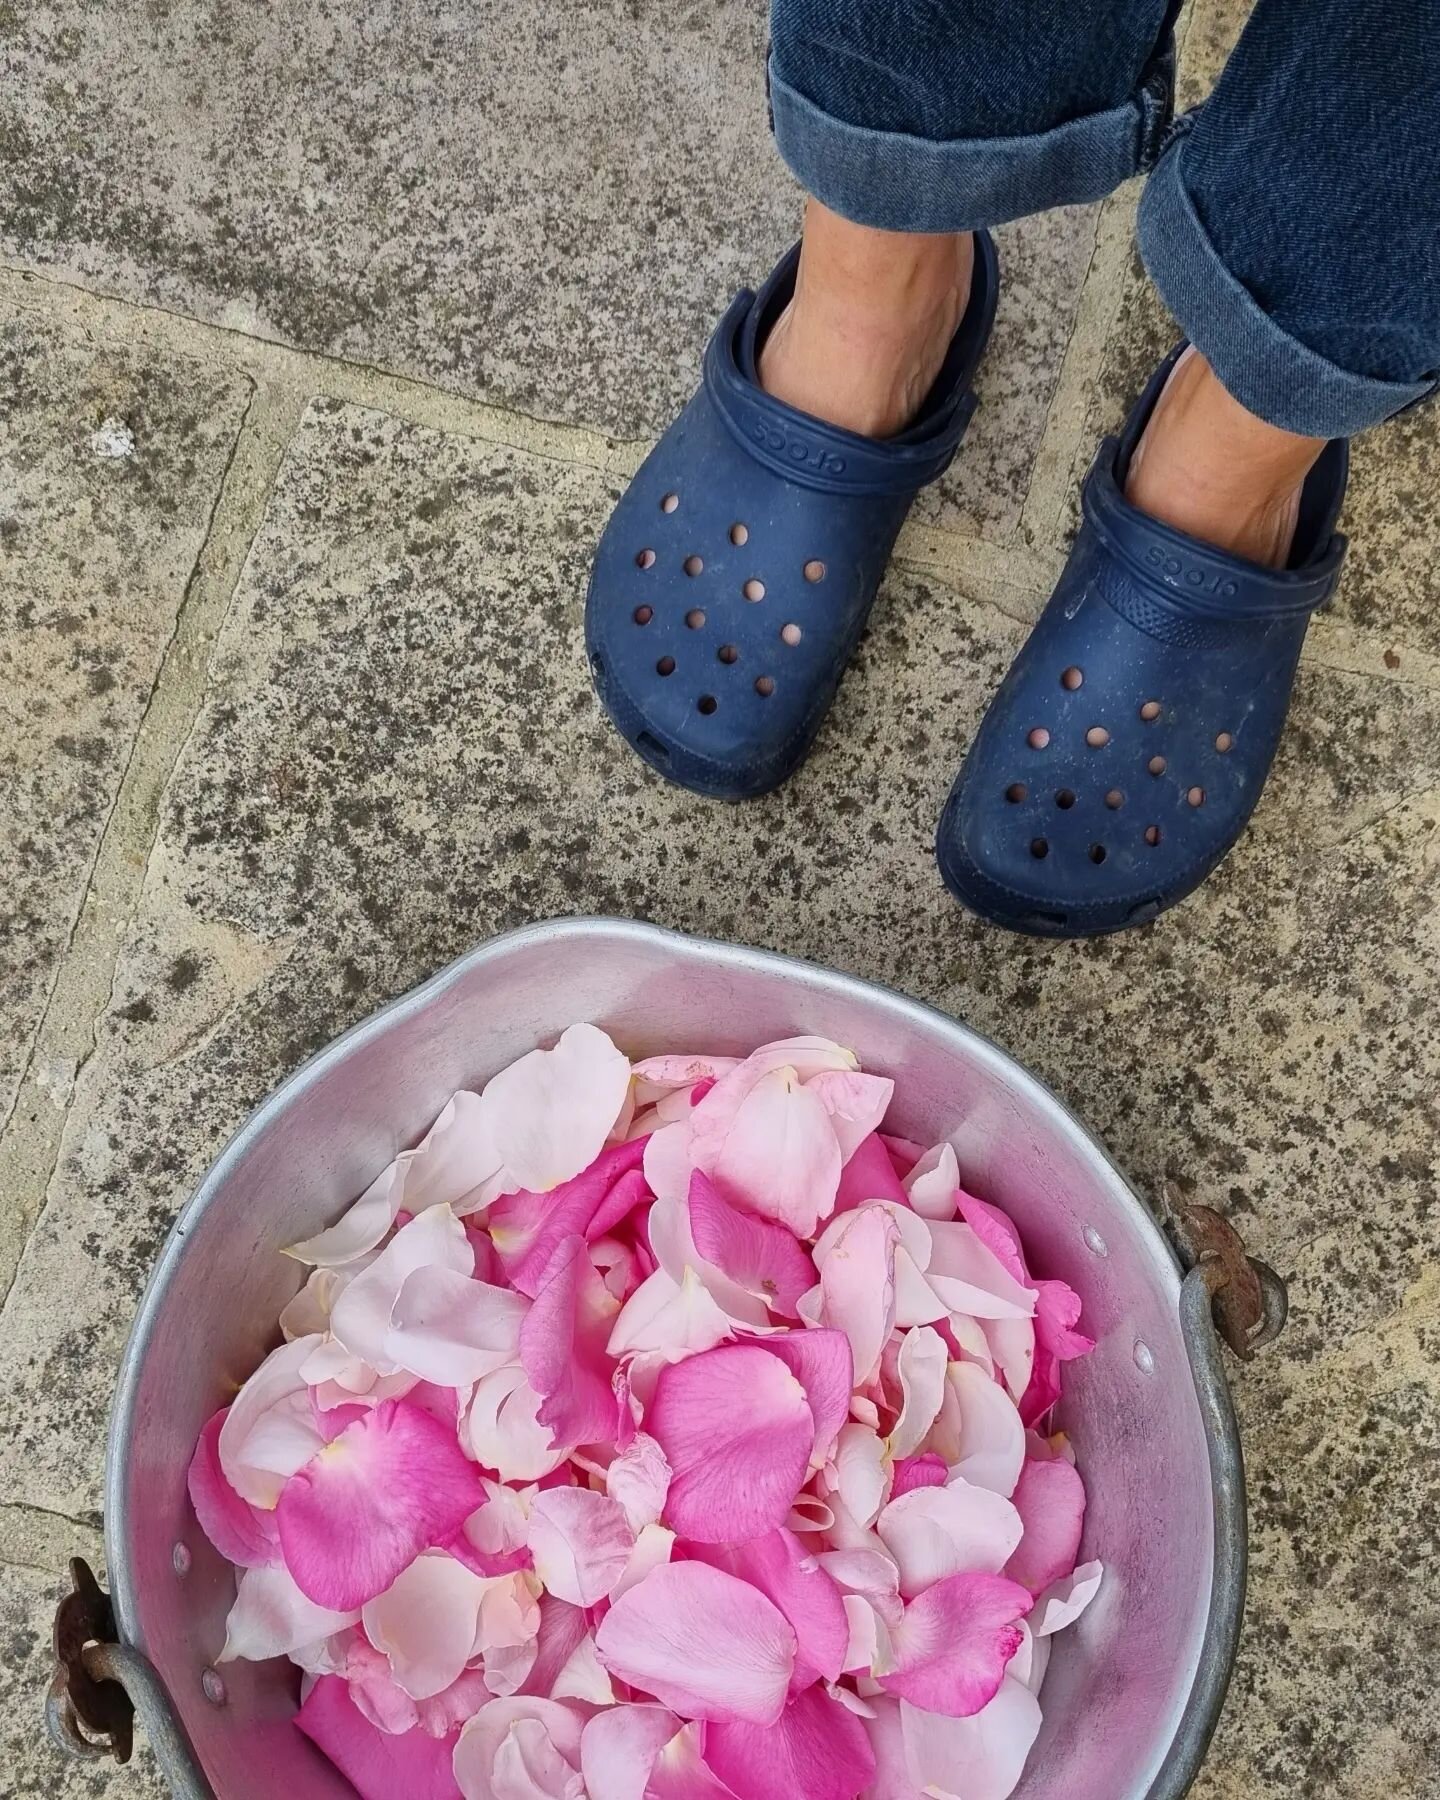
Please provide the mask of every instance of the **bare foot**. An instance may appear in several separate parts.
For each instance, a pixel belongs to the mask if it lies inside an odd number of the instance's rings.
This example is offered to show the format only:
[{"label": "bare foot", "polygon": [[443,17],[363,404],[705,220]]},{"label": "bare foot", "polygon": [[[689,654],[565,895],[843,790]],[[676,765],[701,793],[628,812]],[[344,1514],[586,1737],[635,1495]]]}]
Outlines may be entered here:
[{"label": "bare foot", "polygon": [[1264,422],[1230,396],[1201,354],[1192,347],[1181,356],[1162,391],[1130,462],[1125,497],[1139,510],[1197,538],[1264,566],[1284,568],[1291,551],[1304,481],[1327,441],[1294,434]]},{"label": "bare foot", "polygon": [[797,409],[866,436],[885,438],[903,429],[915,415],[936,378],[969,299],[974,251],[972,234],[900,234],[851,224],[813,199],[808,202],[795,295],[770,332],[760,355],[759,375],[764,390]]}]

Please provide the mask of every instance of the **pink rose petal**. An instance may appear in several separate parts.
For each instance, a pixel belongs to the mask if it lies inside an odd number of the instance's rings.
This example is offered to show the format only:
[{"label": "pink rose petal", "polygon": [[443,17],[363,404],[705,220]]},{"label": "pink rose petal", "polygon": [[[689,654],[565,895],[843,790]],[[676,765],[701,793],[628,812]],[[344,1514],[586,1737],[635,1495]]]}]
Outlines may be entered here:
[{"label": "pink rose petal", "polygon": [[779,1358],[801,1384],[814,1420],[815,1436],[810,1465],[817,1468],[828,1457],[837,1435],[847,1417],[853,1380],[853,1362],[849,1340],[842,1331],[817,1328],[769,1336],[761,1347],[769,1354]]},{"label": "pink rose petal", "polygon": [[894,1260],[899,1234],[895,1221],[885,1207],[870,1205],[852,1215],[833,1243],[821,1269],[822,1319],[825,1325],[842,1330],[850,1341],[856,1387],[865,1387],[873,1378],[895,1322]]},{"label": "pink rose petal", "polygon": [[797,1237],[813,1237],[818,1221],[829,1216],[836,1196],[843,1158],[831,1116],[820,1098],[807,1090],[793,1067],[779,1066],[757,1076],[748,1063],[720,1080],[689,1116],[692,1164],[706,1172],[724,1198],[783,1224]]},{"label": "pink rose petal", "polygon": [[1025,1433],[1017,1407],[1002,1386],[976,1364],[960,1363],[951,1366],[949,1381],[958,1403],[958,1426],[952,1448],[954,1472],[971,1483],[1008,1497],[1013,1495],[1025,1458]]},{"label": "pink rose petal", "polygon": [[440,1553],[417,1556],[383,1592],[364,1603],[362,1620],[369,1642],[386,1656],[395,1682],[414,1700],[436,1696],[457,1680],[471,1657],[485,1582],[453,1557]]},{"label": "pink rose petal", "polygon": [[588,1607],[609,1594],[625,1570],[635,1545],[635,1535],[619,1503],[609,1496],[580,1488],[558,1488],[539,1494],[531,1510],[529,1542],[536,1572],[548,1593],[577,1606]]},{"label": "pink rose petal", "polygon": [[1001,1208],[967,1193],[962,1189],[955,1196],[962,1219],[997,1259],[1018,1284],[1027,1286],[1031,1284],[1019,1234],[1009,1215]]},{"label": "pink rose petal", "polygon": [[955,1574],[935,1583],[907,1605],[901,1622],[890,1631],[890,1666],[878,1676],[883,1687],[917,1706],[952,1717],[969,1717],[984,1708],[999,1690],[1007,1665],[1019,1649],[1024,1636],[1019,1623],[1034,1603],[1028,1589],[999,1575]]},{"label": "pink rose petal", "polygon": [[542,1402],[529,1384],[521,1367],[507,1367],[485,1377],[476,1385],[462,1434],[476,1460],[506,1481],[531,1481],[541,1478],[565,1462],[569,1447],[555,1447],[551,1428],[537,1421]]},{"label": "pink rose petal", "polygon": [[679,1282],[658,1267],[627,1300],[612,1328],[607,1347],[610,1356],[658,1353],[674,1361],[715,1346],[733,1334],[732,1323],[701,1283],[695,1269],[687,1268]]},{"label": "pink rose petal", "polygon": [[619,1502],[632,1529],[637,1532],[645,1525],[657,1521],[661,1517],[671,1478],[670,1466],[659,1444],[648,1433],[638,1432],[626,1449],[612,1460],[606,1472],[606,1489],[611,1498]]},{"label": "pink rose petal", "polygon": [[943,1457],[931,1452],[902,1459],[895,1464],[891,1498],[897,1498],[918,1488],[945,1486],[949,1477],[949,1469]]},{"label": "pink rose petal", "polygon": [[915,1453],[929,1432],[940,1410],[945,1388],[949,1353],[942,1337],[930,1326],[918,1326],[907,1331],[901,1341],[897,1361],[897,1370],[903,1397],[901,1410],[889,1440],[890,1453],[898,1461]]},{"label": "pink rose petal", "polygon": [[1037,1301],[1035,1319],[1035,1356],[1030,1382],[1020,1401],[1020,1415],[1025,1425],[1032,1426],[1042,1419],[1061,1395],[1061,1364],[1088,1354],[1095,1346],[1094,1340],[1075,1329],[1081,1315],[1081,1302],[1078,1295],[1064,1282],[1044,1280],[1037,1283]]},{"label": "pink rose petal", "polygon": [[1103,1565],[1098,1561],[1091,1561],[1074,1569],[1070,1574],[1054,1582],[1039,1595],[1031,1619],[1031,1628],[1038,1639],[1044,1639],[1074,1622],[1084,1612],[1099,1590],[1103,1575]]},{"label": "pink rose petal", "polygon": [[915,1161],[903,1181],[904,1190],[911,1206],[921,1216],[934,1221],[949,1221],[955,1217],[958,1202],[959,1184],[958,1163],[954,1149],[947,1141],[926,1151]]},{"label": "pink rose petal", "polygon": [[399,1371],[389,1343],[395,1304],[408,1278],[420,1269],[435,1265],[469,1277],[473,1271],[474,1257],[463,1225],[447,1206],[435,1206],[404,1224],[377,1258],[342,1290],[332,1310],[331,1331],[336,1342],[379,1374],[390,1375]]},{"label": "pink rose petal", "polygon": [[574,1234],[559,1241],[519,1333],[519,1354],[528,1382],[540,1400],[536,1420],[551,1430],[556,1448],[611,1441],[617,1429],[617,1405],[606,1345],[620,1308],[590,1263],[584,1238]]},{"label": "pink rose petal", "polygon": [[1045,1461],[1030,1459],[1025,1462],[1012,1498],[1024,1528],[1023,1539],[1005,1566],[1006,1575],[1038,1594],[1072,1573],[1076,1565],[1083,1527],[1086,1500],[1084,1484],[1077,1470],[1064,1459]]},{"label": "pink rose petal", "polygon": [[841,1175],[832,1216],[851,1211],[875,1201],[888,1201],[903,1206],[908,1205],[907,1196],[883,1141],[878,1135],[870,1135],[859,1144],[845,1163]]},{"label": "pink rose petal", "polygon": [[597,1714],[583,1728],[581,1740],[581,1768],[590,1800],[645,1800],[652,1769],[661,1750],[683,1727],[680,1717],[660,1706],[622,1704]]},{"label": "pink rose petal", "polygon": [[[497,1200],[486,1216],[490,1237],[510,1285],[533,1299],[557,1245],[565,1238],[576,1234],[586,1237],[605,1235],[617,1204],[623,1203],[620,1217],[649,1189],[639,1172],[645,1153],[645,1139],[609,1146],[590,1166],[549,1192],[522,1190]],[[614,1188],[634,1174],[640,1179],[621,1188],[619,1203],[610,1199]]]},{"label": "pink rose petal", "polygon": [[842,1160],[849,1160],[866,1140],[875,1135],[893,1097],[895,1083],[891,1079],[854,1071],[826,1070],[812,1077],[805,1083],[807,1091],[819,1098],[829,1114],[841,1150]]},{"label": "pink rose petal", "polygon": [[645,1792],[645,1800],[736,1800],[733,1791],[708,1769],[702,1758],[701,1746],[708,1726],[697,1722],[686,1725],[663,1747],[652,1766],[649,1784]]},{"label": "pink rose petal", "polygon": [[208,1540],[230,1563],[243,1567],[270,1566],[280,1561],[279,1539],[273,1515],[241,1498],[226,1479],[220,1465],[218,1442],[229,1408],[224,1408],[212,1416],[201,1433],[187,1473],[187,1488],[196,1516]]},{"label": "pink rose petal", "polygon": [[921,1487],[890,1501],[876,1520],[876,1531],[900,1569],[900,1591],[909,1599],[940,1579],[959,1573],[1000,1573],[1021,1541],[1022,1519],[1015,1505],[997,1494],[954,1479],[947,1487]]},{"label": "pink rose petal", "polygon": [[539,1192],[552,1190],[580,1173],[598,1157],[629,1096],[630,1064],[602,1030],[584,1023],[568,1027],[552,1050],[534,1050],[491,1079],[481,1094],[485,1117],[494,1145],[517,1187]]},{"label": "pink rose petal", "polygon": [[384,1343],[385,1357],[399,1368],[446,1389],[466,1387],[517,1358],[521,1326],[528,1309],[524,1297],[507,1289],[480,1281],[454,1268],[428,1264],[407,1276],[396,1297]]},{"label": "pink rose petal", "polygon": [[278,1346],[246,1381],[227,1410],[217,1437],[216,1452],[224,1478],[243,1499],[262,1509],[273,1509],[288,1477],[314,1454],[324,1440],[315,1419],[303,1369],[323,1340],[310,1335]]},{"label": "pink rose petal", "polygon": [[703,1563],[692,1561],[658,1567],[611,1605],[595,1636],[599,1660],[611,1673],[689,1719],[742,1719],[756,1725],[770,1725],[780,1717],[796,1656],[796,1634],[779,1610],[755,1588]]},{"label": "pink rose petal", "polygon": [[[1041,1723],[1040,1705],[1020,1682],[1007,1678],[985,1709],[969,1718],[950,1718],[901,1702],[900,1714],[907,1768],[915,1785],[931,1795],[963,1795],[965,1800],[1006,1800],[1018,1784]],[[955,1787],[958,1771],[964,1771],[963,1788]]]},{"label": "pink rose petal", "polygon": [[317,1681],[299,1710],[295,1722],[365,1800],[394,1800],[401,1794],[408,1800],[461,1800],[461,1791],[452,1774],[452,1741],[433,1737],[417,1727],[397,1736],[379,1730],[359,1713],[352,1700],[345,1679],[328,1675]]},{"label": "pink rose petal", "polygon": [[688,1545],[689,1556],[755,1587],[777,1607],[793,1628],[798,1645],[792,1680],[793,1692],[820,1678],[835,1680],[843,1668],[848,1629],[841,1592],[817,1560],[790,1531],[781,1528],[741,1545]]},{"label": "pink rose petal", "polygon": [[583,1784],[579,1775],[580,1739],[585,1714],[578,1707],[536,1697],[518,1696],[493,1700],[464,1725],[454,1750],[452,1771],[465,1800],[583,1800]]},{"label": "pink rose petal", "polygon": [[450,1539],[484,1498],[479,1472],[464,1456],[453,1434],[428,1414],[402,1401],[388,1401],[351,1425],[290,1478],[275,1510],[284,1560],[302,1591],[319,1604],[343,1610],[356,1607],[383,1591],[421,1551]]},{"label": "pink rose petal", "polygon": [[890,1478],[885,1445],[873,1428],[857,1423],[846,1423],[839,1432],[833,1452],[833,1476],[827,1476],[826,1481],[832,1493],[837,1493],[850,1519],[859,1527],[870,1527],[887,1498]]},{"label": "pink rose petal", "polygon": [[814,1685],[791,1699],[780,1719],[766,1729],[743,1723],[718,1722],[707,1728],[704,1755],[707,1764],[741,1800],[774,1800],[782,1794],[788,1800],[856,1800],[873,1778],[877,1764],[862,1720]]},{"label": "pink rose petal", "polygon": [[1031,1318],[1036,1304],[1035,1291],[1015,1278],[967,1223],[935,1221],[929,1224],[931,1251],[925,1274],[929,1285],[951,1310],[982,1319]]},{"label": "pink rose petal", "polygon": [[689,1191],[689,1215],[692,1235],[699,1254],[732,1280],[777,1311],[795,1318],[797,1298],[815,1283],[815,1268],[806,1250],[784,1225],[741,1210],[722,1198],[708,1178],[698,1170],[692,1174]]},{"label": "pink rose petal", "polygon": [[539,1599],[540,1619],[535,1642],[536,1656],[518,1691],[524,1694],[550,1698],[555,1683],[588,1632],[585,1610],[549,1594],[542,1594]]},{"label": "pink rose petal", "polygon": [[663,1518],[676,1532],[700,1542],[736,1542],[760,1535],[783,1523],[804,1479],[815,1436],[815,1422],[802,1386],[780,1358],[752,1345],[730,1345],[709,1350],[662,1369],[646,1418],[646,1428],[660,1445],[673,1471]]},{"label": "pink rose petal", "polygon": [[227,1618],[225,1643],[218,1660],[264,1660],[274,1656],[290,1654],[321,1643],[359,1620],[358,1608],[339,1609],[320,1605],[301,1592],[290,1572],[280,1565],[245,1569],[238,1578],[236,1598]]}]

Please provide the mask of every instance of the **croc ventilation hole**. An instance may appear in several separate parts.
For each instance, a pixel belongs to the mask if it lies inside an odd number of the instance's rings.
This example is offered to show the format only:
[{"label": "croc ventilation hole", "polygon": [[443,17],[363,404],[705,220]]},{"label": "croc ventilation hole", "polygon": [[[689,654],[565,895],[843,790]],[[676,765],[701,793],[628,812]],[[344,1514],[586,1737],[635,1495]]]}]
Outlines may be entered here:
[{"label": "croc ventilation hole", "polygon": [[738,521],[730,527],[729,536],[731,544],[741,548],[748,542],[749,536],[748,529],[744,523]]},{"label": "croc ventilation hole", "polygon": [[1117,810],[1123,806],[1125,798],[1123,791],[1115,788],[1107,792],[1104,798],[1106,807],[1112,810]]},{"label": "croc ventilation hole", "polygon": [[656,673],[662,677],[668,677],[673,673],[676,667],[675,659],[669,655],[661,657],[656,665]]},{"label": "croc ventilation hole", "polygon": [[1159,825],[1153,824],[1146,828],[1144,835],[1145,842],[1152,847],[1158,846],[1161,841],[1162,833]]},{"label": "croc ventilation hole", "polygon": [[730,644],[723,644],[717,651],[718,658],[723,664],[732,665],[738,660],[739,654],[737,647]]},{"label": "croc ventilation hole", "polygon": [[1030,854],[1038,860],[1043,860],[1049,853],[1049,841],[1042,837],[1035,837],[1030,844]]},{"label": "croc ventilation hole", "polygon": [[1188,790],[1186,798],[1191,808],[1198,808],[1205,803],[1206,795],[1203,787],[1193,786]]},{"label": "croc ventilation hole", "polygon": [[1164,774],[1167,767],[1167,762],[1165,757],[1157,755],[1149,759],[1147,766],[1148,772],[1153,776],[1158,777]]},{"label": "croc ventilation hole", "polygon": [[717,709],[718,703],[715,697],[707,694],[701,696],[697,702],[697,710],[703,715],[712,715]]},{"label": "croc ventilation hole", "polygon": [[1083,672],[1079,667],[1071,666],[1063,671],[1060,678],[1061,685],[1065,690],[1073,692],[1078,690],[1083,684],[1084,677]]},{"label": "croc ventilation hole", "polygon": [[694,577],[701,574],[704,566],[702,558],[698,555],[690,555],[685,560],[683,566],[687,576]]},{"label": "croc ventilation hole", "polygon": [[642,570],[648,570],[653,567],[656,561],[656,552],[650,548],[643,548],[637,554],[635,559],[637,567]]},{"label": "croc ventilation hole", "polygon": [[1145,701],[1139,708],[1139,717],[1146,722],[1152,722],[1159,717],[1162,710],[1161,703],[1154,699]]},{"label": "croc ventilation hole", "polygon": [[663,496],[660,503],[662,513],[671,514],[677,510],[679,503],[678,493],[672,492]]},{"label": "croc ventilation hole", "polygon": [[768,698],[775,691],[775,681],[769,676],[760,676],[755,683],[755,691],[763,698]]},{"label": "croc ventilation hole", "polygon": [[1227,732],[1220,732],[1215,739],[1215,749],[1222,754],[1228,753],[1233,748],[1234,740],[1232,735]]},{"label": "croc ventilation hole", "polygon": [[1032,749],[1041,750],[1045,749],[1050,741],[1050,733],[1046,728],[1037,726],[1029,731],[1027,738],[1027,743]]},{"label": "croc ventilation hole", "polygon": [[791,622],[785,624],[781,629],[780,635],[783,642],[788,646],[793,647],[800,643],[802,636],[802,631],[798,624]]},{"label": "croc ventilation hole", "polygon": [[685,623],[690,630],[702,629],[706,622],[706,614],[701,608],[693,608],[685,615]]},{"label": "croc ventilation hole", "polygon": [[756,602],[763,600],[766,591],[763,582],[755,578],[750,578],[744,582],[742,589],[743,596],[747,601]]},{"label": "croc ventilation hole", "polygon": [[1055,794],[1055,803],[1061,810],[1068,810],[1076,804],[1076,796],[1073,791],[1062,789]]},{"label": "croc ventilation hole", "polygon": [[653,609],[648,605],[641,605],[636,608],[633,615],[634,622],[639,626],[646,626],[653,617]]},{"label": "croc ventilation hole", "polygon": [[1086,730],[1085,741],[1090,748],[1103,748],[1110,742],[1110,734],[1106,728],[1097,725]]},{"label": "croc ventilation hole", "polygon": [[811,559],[804,564],[803,571],[805,580],[813,584],[823,580],[826,574],[826,566],[824,562],[818,559]]},{"label": "croc ventilation hole", "polygon": [[1010,785],[1005,792],[1005,799],[1012,804],[1018,804],[1024,802],[1028,795],[1028,790],[1025,784],[1017,782]]},{"label": "croc ventilation hole", "polygon": [[1095,843],[1090,846],[1088,854],[1090,859],[1096,865],[1102,864],[1106,859],[1107,852],[1105,846],[1099,843]]}]

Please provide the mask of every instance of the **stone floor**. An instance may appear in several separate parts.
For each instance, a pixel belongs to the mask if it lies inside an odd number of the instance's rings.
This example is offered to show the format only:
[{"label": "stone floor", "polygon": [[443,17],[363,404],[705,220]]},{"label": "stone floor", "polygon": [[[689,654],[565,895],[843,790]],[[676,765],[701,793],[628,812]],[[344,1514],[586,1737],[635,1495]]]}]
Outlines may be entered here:
[{"label": "stone floor", "polygon": [[[1249,1635],[1199,1800],[1440,1796],[1440,1594],[1434,1552],[1440,1493],[1440,1205],[1436,1169],[1440,974],[1440,413],[1421,411],[1357,446],[1345,591],[1312,632],[1287,741],[1251,834],[1200,896],[1149,931],[1091,945],[1027,943],[980,927],[946,902],[929,848],[958,755],[1065,552],[1076,475],[1170,330],[1132,255],[1134,191],[1002,232],[1008,284],[975,428],[954,471],[908,525],[871,632],[812,763],[779,796],[720,811],[652,780],[597,717],[578,640],[586,561],[607,507],[690,383],[710,320],[793,232],[797,200],[765,137],[760,0],[481,6],[234,0],[0,0],[7,200],[0,218],[0,1197],[0,1765],[15,1796],[159,1795],[154,1766],[64,1768],[39,1737],[51,1607],[66,1555],[101,1557],[99,1481],[112,1372],[148,1268],[177,1208],[245,1112],[307,1053],[480,938],[547,913],[622,912],[813,957],[899,986],[977,1024],[1039,1071],[1096,1127],[1143,1192],[1168,1181],[1225,1209],[1291,1282],[1294,1318],[1279,1347],[1234,1374],[1254,1493]],[[1245,6],[1201,0],[1187,30],[1187,82],[1202,92]]]}]

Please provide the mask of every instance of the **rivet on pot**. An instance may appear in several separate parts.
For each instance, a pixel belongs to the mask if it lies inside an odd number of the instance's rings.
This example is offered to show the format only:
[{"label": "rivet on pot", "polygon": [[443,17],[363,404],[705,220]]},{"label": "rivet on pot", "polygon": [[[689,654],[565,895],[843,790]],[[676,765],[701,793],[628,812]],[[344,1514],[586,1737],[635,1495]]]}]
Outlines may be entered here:
[{"label": "rivet on pot", "polygon": [[1148,1375],[1153,1373],[1155,1369],[1155,1360],[1152,1350],[1142,1341],[1137,1341],[1133,1353],[1136,1366],[1143,1373]]},{"label": "rivet on pot", "polygon": [[222,1678],[215,1669],[208,1667],[202,1672],[201,1685],[205,1698],[216,1707],[226,1704],[227,1696],[225,1684]]},{"label": "rivet on pot", "polygon": [[1093,1226],[1085,1226],[1083,1233],[1083,1239],[1087,1247],[1096,1255],[1102,1257],[1108,1257],[1108,1246],[1099,1231]]},{"label": "rivet on pot", "polygon": [[177,1576],[183,1577],[189,1572],[192,1562],[191,1552],[183,1542],[177,1542],[174,1546],[172,1552],[172,1566]]}]

